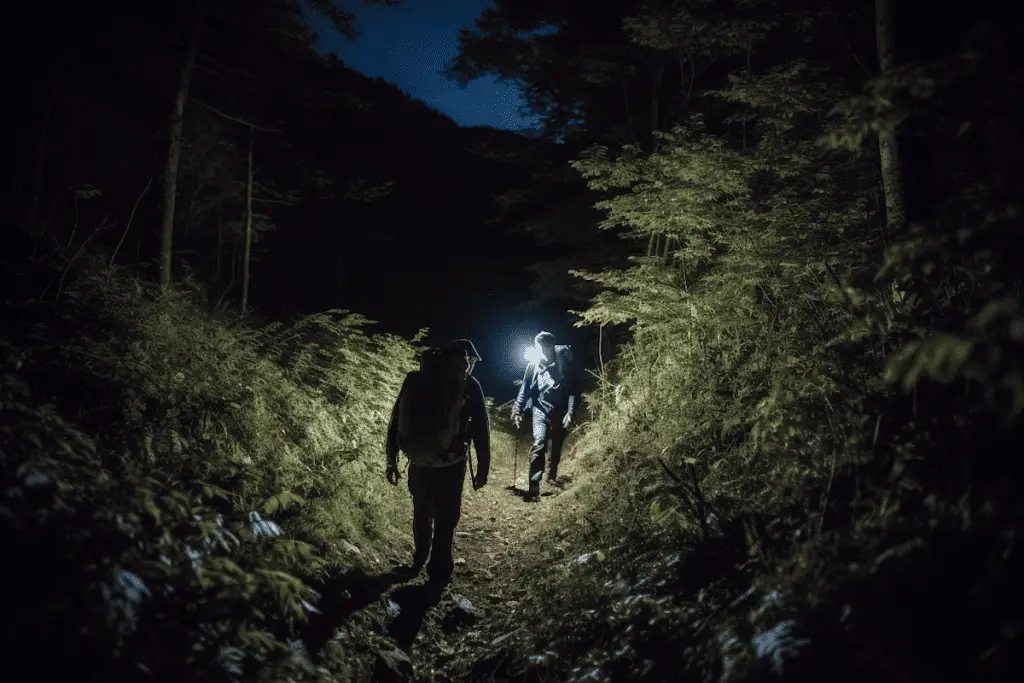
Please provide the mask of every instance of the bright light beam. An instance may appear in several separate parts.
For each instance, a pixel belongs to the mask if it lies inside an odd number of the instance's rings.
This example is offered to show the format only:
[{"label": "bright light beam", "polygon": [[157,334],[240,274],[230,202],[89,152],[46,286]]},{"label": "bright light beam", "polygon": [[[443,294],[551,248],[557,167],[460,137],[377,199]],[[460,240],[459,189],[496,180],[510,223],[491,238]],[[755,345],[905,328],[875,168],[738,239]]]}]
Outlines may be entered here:
[{"label": "bright light beam", "polygon": [[531,345],[524,349],[523,357],[528,363],[533,364],[538,363],[543,357],[542,353],[535,346]]}]

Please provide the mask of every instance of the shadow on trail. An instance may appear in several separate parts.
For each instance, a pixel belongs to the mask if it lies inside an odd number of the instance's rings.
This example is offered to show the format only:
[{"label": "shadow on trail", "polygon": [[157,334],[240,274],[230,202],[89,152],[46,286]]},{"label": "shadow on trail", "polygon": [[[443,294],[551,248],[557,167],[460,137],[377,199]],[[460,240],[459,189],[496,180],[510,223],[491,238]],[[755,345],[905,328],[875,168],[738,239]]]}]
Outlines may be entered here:
[{"label": "shadow on trail", "polygon": [[513,485],[505,487],[507,491],[511,492],[512,494],[521,499],[526,499],[527,491],[519,488]]},{"label": "shadow on trail", "polygon": [[358,569],[331,578],[323,582],[308,582],[322,595],[317,607],[321,612],[311,618],[306,629],[305,640],[312,650],[318,650],[329,641],[333,634],[334,629],[353,613],[377,601],[394,585],[412,578],[412,574],[404,567],[400,567],[383,574],[369,575]]},{"label": "shadow on trail", "polygon": [[410,585],[399,588],[389,597],[399,612],[389,627],[389,634],[403,651],[409,652],[416,637],[422,627],[427,611],[439,603],[445,588],[445,584],[428,582],[421,585]]},{"label": "shadow on trail", "polygon": [[[566,476],[562,476],[555,482],[546,482],[546,486],[542,487],[541,496],[545,497],[553,495],[556,491],[561,492],[574,480],[570,477]],[[505,489],[517,497],[525,500],[528,494],[528,490],[513,485],[505,486]]]}]

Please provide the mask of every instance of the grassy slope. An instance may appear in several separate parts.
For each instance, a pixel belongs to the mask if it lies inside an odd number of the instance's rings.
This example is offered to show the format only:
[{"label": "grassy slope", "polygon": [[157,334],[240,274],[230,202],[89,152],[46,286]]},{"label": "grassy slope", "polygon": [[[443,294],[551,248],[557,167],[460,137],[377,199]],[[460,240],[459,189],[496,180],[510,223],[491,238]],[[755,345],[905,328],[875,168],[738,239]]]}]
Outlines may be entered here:
[{"label": "grassy slope", "polygon": [[[814,281],[779,278],[773,300],[787,303],[789,318],[757,310],[757,300],[720,273],[703,288],[683,291],[659,275],[632,276],[634,297],[619,303],[629,314],[649,307],[652,319],[620,353],[611,377],[615,390],[589,397],[594,420],[583,429],[568,474],[576,474],[575,491],[558,499],[560,524],[539,528],[523,550],[527,566],[520,573],[529,627],[493,646],[493,653],[462,670],[466,680],[591,681],[715,680],[724,683],[780,677],[790,680],[1016,681],[1024,670],[1021,526],[1024,522],[1024,469],[1019,454],[1024,432],[1023,334],[1020,261],[1006,256],[1020,253],[1019,167],[1003,157],[1019,151],[1017,92],[1002,80],[1020,66],[997,41],[920,72],[944,86],[941,95],[916,95],[919,73],[855,101],[863,111],[851,120],[875,125],[873,105],[891,96],[929,99],[909,104],[934,154],[934,210],[890,245],[883,262],[866,262],[867,249],[851,249],[842,268]],[[496,635],[523,623],[521,616],[495,628]],[[745,275],[742,264],[723,261],[733,275]],[[838,259],[828,252],[816,256],[828,264]],[[614,290],[630,278],[608,278]]]},{"label": "grassy slope", "polygon": [[[241,651],[236,676],[278,666],[314,678],[322,675],[290,652],[288,624],[303,619],[316,597],[289,576],[314,577],[358,567],[372,569],[406,553],[408,496],[384,483],[382,444],[393,397],[415,351],[409,341],[367,334],[359,317],[334,313],[311,317],[288,329],[269,327],[257,333],[229,317],[211,315],[192,302],[202,300],[200,293],[180,289],[163,296],[94,262],[67,278],[55,303],[56,283],[43,300],[9,309],[11,333],[4,340],[4,443],[0,452],[5,484],[0,504],[0,527],[8,546],[22,548],[8,601],[14,606],[7,635],[26,645],[62,639],[73,654],[63,664],[74,668],[91,659],[97,676],[132,676],[135,663],[164,675],[222,676],[225,666],[211,660],[233,647]],[[353,654],[369,646],[354,642],[334,644],[334,672],[354,675],[361,665]],[[97,591],[88,610],[73,600],[75,587]],[[74,625],[91,624],[88,637],[75,632]],[[50,611],[40,618],[28,618],[46,605]]]},{"label": "grassy slope", "polygon": [[[496,612],[489,636],[513,635],[460,663],[459,680],[594,681],[757,680],[773,671],[794,679],[862,680],[872,676],[913,680],[1011,680],[1023,663],[1014,650],[1024,598],[1014,579],[1024,567],[1024,558],[1014,532],[1024,520],[1009,502],[1013,489],[1007,468],[1001,484],[980,486],[972,496],[961,486],[940,487],[934,468],[918,454],[928,447],[926,436],[915,443],[904,433],[877,462],[841,467],[831,481],[824,519],[817,514],[823,491],[811,482],[802,491],[781,496],[771,509],[758,505],[733,514],[723,512],[706,539],[693,519],[652,515],[651,483],[659,474],[655,455],[634,438],[627,453],[600,422],[585,426],[563,471],[573,479],[570,489],[550,502],[545,525],[525,529],[518,550],[517,579],[504,591],[517,597],[517,611]],[[991,437],[979,441],[966,458],[1003,457],[1020,434],[990,428]]]},{"label": "grassy slope", "polygon": [[[5,543],[20,559],[8,602],[19,628],[4,634],[14,642],[59,641],[75,667],[89,662],[98,675],[126,675],[136,662],[169,675],[205,677],[225,665],[186,653],[213,626],[217,647],[243,650],[237,678],[261,668],[273,677],[357,678],[369,671],[365,655],[381,644],[373,618],[341,625],[347,637],[330,643],[318,669],[288,646],[289,624],[302,617],[316,597],[275,571],[309,576],[378,565],[405,555],[408,497],[379,478],[380,447],[390,399],[414,352],[409,343],[389,337],[366,337],[357,319],[315,318],[288,330],[254,331],[196,308],[186,290],[161,297],[102,269],[88,268],[63,288],[59,302],[18,307],[16,336],[4,341],[4,496],[0,509]],[[593,418],[570,443],[563,473],[573,481],[532,524],[510,524],[521,533],[487,570],[494,577],[469,588],[481,602],[495,585],[502,598],[489,610],[484,632],[451,663],[469,680],[665,680],[679,673],[741,681],[772,668],[772,657],[840,677],[897,673],[922,680],[940,670],[967,673],[982,653],[990,680],[1002,680],[998,666],[1017,666],[1007,650],[1021,601],[1011,579],[1022,562],[1010,530],[1020,522],[991,489],[968,500],[951,488],[949,495],[915,496],[913,489],[935,485],[915,454],[928,440],[897,432],[887,438],[888,456],[840,468],[830,480],[825,518],[807,512],[823,500],[815,480],[794,491],[790,472],[780,496],[745,506],[713,504],[709,539],[691,514],[656,512],[671,482],[659,462],[661,436],[678,414],[635,413],[611,397],[592,396]],[[205,555],[197,572],[189,552],[231,531],[241,544]],[[496,475],[507,476],[508,437],[496,433]],[[284,533],[275,539],[250,514],[277,519]],[[912,627],[921,614],[939,604],[946,618]],[[992,439],[973,445],[976,457],[1006,446]],[[712,492],[721,475],[703,474],[701,487]],[[499,510],[507,526],[520,503],[513,503]],[[89,611],[72,601],[82,591],[91,597]],[[321,558],[314,560],[296,540],[310,542]],[[68,627],[91,624],[88,639]],[[44,617],[27,618],[42,605],[52,605]],[[946,657],[935,657],[934,642],[944,643]],[[290,491],[306,502],[288,506]]]}]

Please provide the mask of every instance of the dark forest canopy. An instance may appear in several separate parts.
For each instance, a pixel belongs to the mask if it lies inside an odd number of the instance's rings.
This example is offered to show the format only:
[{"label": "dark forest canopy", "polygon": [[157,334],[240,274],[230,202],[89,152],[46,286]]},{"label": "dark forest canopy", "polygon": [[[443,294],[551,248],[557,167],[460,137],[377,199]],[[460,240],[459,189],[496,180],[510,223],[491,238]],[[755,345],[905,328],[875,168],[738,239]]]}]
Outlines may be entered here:
[{"label": "dark forest canopy", "polygon": [[[439,336],[477,334],[492,359],[520,346],[532,326],[566,327],[543,302],[559,297],[541,293],[541,309],[530,305],[531,265],[547,257],[574,252],[573,245],[542,240],[517,228],[526,218],[497,198],[517,188],[547,188],[529,211],[562,212],[570,151],[548,142],[488,128],[464,128],[389,84],[357,74],[333,57],[316,55],[293,2],[265,0],[244,11],[225,0],[205,3],[196,61],[186,104],[174,222],[174,277],[189,275],[221,306],[238,306],[243,275],[248,124],[254,124],[252,246],[249,307],[260,316],[278,320],[335,307],[358,311],[405,335],[428,326]],[[77,246],[88,237],[92,248],[118,250],[116,261],[157,276],[158,235],[139,227],[160,218],[169,108],[194,14],[194,2],[149,6],[103,3],[49,17],[31,6],[16,6],[21,15],[7,23],[40,35],[28,50],[10,58],[32,65],[15,73],[8,87],[22,106],[13,112],[19,118],[8,130],[18,132],[6,174],[5,216],[32,214],[61,234],[78,217]],[[481,370],[495,382],[509,382],[519,372],[517,363],[498,361]],[[585,186],[575,179],[576,203],[586,206]],[[129,210],[136,204],[133,229],[123,231]]]},{"label": "dark forest canopy", "polygon": [[[208,8],[186,112],[175,231],[181,264],[208,286],[214,299],[238,297],[237,263],[244,198],[247,128],[227,116],[280,132],[255,134],[253,303],[263,314],[276,315],[343,307],[364,311],[407,333],[436,321],[448,321],[450,297],[466,295],[474,283],[509,281],[512,294],[529,283],[520,276],[533,257],[528,240],[508,235],[508,223],[497,222],[493,196],[531,175],[531,156],[545,156],[544,143],[488,128],[464,129],[383,81],[369,79],[313,52],[308,41],[291,35],[276,16],[233,11],[229,3],[212,2]],[[52,40],[37,44],[31,70],[22,70],[10,88],[20,102],[16,154],[10,159],[7,208],[15,215],[31,197],[32,173],[42,112],[48,108],[45,169],[39,209],[53,225],[67,222],[74,211],[74,193],[91,187],[100,193],[77,206],[85,225],[133,204],[151,180],[150,193],[139,202],[136,226],[159,215],[158,187],[169,98],[182,57],[183,39],[191,14],[183,9],[165,16],[136,6],[133,12],[70,11],[45,24],[28,15],[16,24],[43,27]],[[120,248],[119,263],[138,263],[154,256],[155,237],[136,229]],[[122,235],[113,229],[97,236],[95,246],[112,247]]]}]

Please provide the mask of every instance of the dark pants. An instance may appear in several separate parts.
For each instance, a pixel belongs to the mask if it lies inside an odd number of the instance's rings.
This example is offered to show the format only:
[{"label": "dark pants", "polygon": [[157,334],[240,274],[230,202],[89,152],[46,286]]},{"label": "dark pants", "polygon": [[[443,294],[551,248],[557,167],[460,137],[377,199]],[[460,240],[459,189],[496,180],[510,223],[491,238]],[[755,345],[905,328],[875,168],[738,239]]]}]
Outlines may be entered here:
[{"label": "dark pants", "polygon": [[433,468],[410,465],[408,471],[408,485],[413,501],[414,564],[421,567],[430,556],[428,574],[435,579],[443,579],[451,575],[453,568],[453,543],[455,529],[461,514],[461,500],[466,467],[466,460],[447,467]]},{"label": "dark pants", "polygon": [[546,415],[541,411],[535,408],[532,412],[533,423],[532,425],[533,443],[530,456],[530,491],[538,490],[543,474],[545,466],[545,457],[548,453],[548,442],[550,439],[550,453],[549,478],[553,480],[557,477],[557,472],[566,431],[562,423],[567,411],[555,409]]}]

